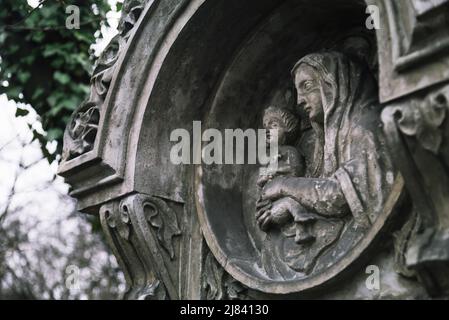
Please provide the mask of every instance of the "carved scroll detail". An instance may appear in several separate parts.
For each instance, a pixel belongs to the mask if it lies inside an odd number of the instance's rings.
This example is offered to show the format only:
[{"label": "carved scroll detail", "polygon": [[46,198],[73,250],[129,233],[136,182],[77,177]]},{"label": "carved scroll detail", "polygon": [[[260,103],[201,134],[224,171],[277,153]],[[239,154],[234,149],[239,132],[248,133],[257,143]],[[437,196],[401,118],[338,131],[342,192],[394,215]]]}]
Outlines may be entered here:
[{"label": "carved scroll detail", "polygon": [[121,19],[118,27],[119,33],[111,41],[97,60],[91,79],[91,85],[89,98],[76,109],[67,127],[64,137],[64,148],[62,156],[62,160],[67,161],[75,158],[92,150],[95,143],[103,105],[110,86],[118,58],[124,50],[132,30],[136,24],[142,12],[145,5],[148,0],[126,0],[123,7]]},{"label": "carved scroll detail", "polygon": [[[120,202],[116,201],[103,205],[100,211],[101,222],[108,241],[125,275],[128,288],[124,296],[125,299],[178,299],[178,293],[161,252],[161,247],[167,251],[172,260],[175,256],[172,238],[181,234],[175,212],[161,199],[145,195],[138,194],[127,197]],[[152,229],[157,229],[153,232],[159,236],[153,236]]]},{"label": "carved scroll detail", "polygon": [[173,209],[168,206],[167,203],[160,199],[155,197],[151,197],[146,200],[143,205],[147,207],[153,209],[145,211],[146,218],[148,222],[156,231],[158,240],[161,245],[169,254],[171,259],[173,260],[175,256],[173,245],[173,237],[182,234],[178,224],[176,214]]},{"label": "carved scroll detail", "polygon": [[405,277],[410,278],[416,278],[416,271],[410,268],[407,264],[407,252],[410,247],[415,239],[418,233],[421,226],[420,216],[418,215],[416,211],[412,211],[412,212],[403,226],[400,230],[394,233],[395,242],[394,240],[395,254],[394,258],[395,262],[395,271]]},{"label": "carved scroll detail", "polygon": [[415,209],[419,216],[416,223],[409,222],[409,233],[411,237],[407,239],[406,251],[403,258],[406,275],[412,275],[411,271],[415,271],[418,277],[431,295],[436,296],[449,292],[449,284],[445,279],[445,275],[449,270],[449,188],[448,184],[449,178],[449,125],[447,116],[449,105],[449,86],[445,86],[423,97],[418,96],[407,101],[390,106],[383,111],[382,116],[384,127],[390,150],[398,167],[403,175]]},{"label": "carved scroll detail", "polygon": [[107,239],[125,275],[127,286],[123,298],[133,300],[137,299],[142,300],[150,300],[154,299],[161,300],[168,298],[164,285],[157,279],[151,263],[143,256],[139,249],[139,242],[130,225],[129,215],[121,210],[118,202],[115,202],[104,205],[100,210],[100,217],[103,229]]},{"label": "carved scroll detail", "polygon": [[397,124],[400,131],[407,136],[415,137],[423,148],[437,155],[439,152],[443,138],[441,127],[446,117],[448,106],[448,101],[445,94],[442,92],[433,95],[421,102],[416,100],[411,103],[412,107],[401,108],[400,113],[396,113],[397,117]]},{"label": "carved scroll detail", "polygon": [[209,300],[244,300],[248,299],[247,292],[248,294],[248,288],[230,276],[216,260],[212,253],[209,251],[206,256],[204,268],[205,270],[202,287],[203,291],[203,298]]}]

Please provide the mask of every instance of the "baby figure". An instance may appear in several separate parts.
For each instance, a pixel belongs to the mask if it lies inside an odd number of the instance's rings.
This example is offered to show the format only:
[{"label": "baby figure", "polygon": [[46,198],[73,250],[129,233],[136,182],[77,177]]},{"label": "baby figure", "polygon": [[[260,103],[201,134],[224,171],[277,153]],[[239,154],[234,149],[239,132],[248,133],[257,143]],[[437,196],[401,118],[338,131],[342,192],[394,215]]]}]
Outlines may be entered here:
[{"label": "baby figure", "polygon": [[273,138],[271,135],[270,130],[277,130],[278,134],[278,154],[276,155],[278,164],[275,172],[268,165],[260,168],[259,178],[257,182],[258,186],[262,188],[267,182],[275,177],[282,176],[300,176],[304,174],[305,168],[304,160],[299,153],[296,148],[290,145],[294,140],[299,130],[299,121],[289,110],[273,107],[269,107],[264,111],[263,118],[263,126],[267,131],[267,146],[269,149]]},{"label": "baby figure", "polygon": [[[291,145],[297,137],[299,130],[299,120],[289,110],[273,107],[269,107],[264,111],[263,120],[263,125],[267,132],[267,147],[269,148],[272,137],[269,130],[277,130],[278,134],[278,153],[276,156],[278,160],[278,165],[275,171],[269,165],[260,168],[257,184],[262,189],[268,182],[276,177],[285,176],[303,176],[305,171],[305,162],[303,158],[295,147]],[[258,208],[257,219],[259,226],[263,231],[267,231],[270,227],[275,226],[280,227],[286,236],[295,236],[295,242],[299,244],[304,244],[312,242],[315,238],[310,233],[310,226],[315,220],[315,216],[307,211],[300,203],[290,197],[286,197],[271,203],[264,203],[258,202]],[[293,220],[294,224],[289,223]]]}]

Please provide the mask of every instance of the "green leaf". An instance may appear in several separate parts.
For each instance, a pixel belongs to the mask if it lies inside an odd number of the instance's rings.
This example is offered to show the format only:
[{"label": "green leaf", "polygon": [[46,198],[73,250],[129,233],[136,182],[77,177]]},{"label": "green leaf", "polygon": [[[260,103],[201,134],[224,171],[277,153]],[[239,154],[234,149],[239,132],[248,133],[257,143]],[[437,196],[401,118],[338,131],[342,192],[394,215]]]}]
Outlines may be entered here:
[{"label": "green leaf", "polygon": [[61,129],[57,128],[53,129],[51,129],[47,131],[47,135],[46,137],[48,141],[58,140],[58,139],[62,138],[63,134],[63,131]]},{"label": "green leaf", "polygon": [[78,97],[73,96],[67,99],[64,99],[61,103],[64,107],[64,108],[68,110],[73,111],[80,105],[80,101]]},{"label": "green leaf", "polygon": [[29,114],[29,111],[28,110],[17,107],[15,116],[18,117],[20,117],[25,116]]},{"label": "green leaf", "polygon": [[34,100],[38,99],[43,95],[44,91],[44,89],[40,88],[36,88],[36,89],[33,94],[31,99]]},{"label": "green leaf", "polygon": [[59,95],[56,93],[54,93],[50,95],[46,100],[48,104],[49,104],[51,108],[54,108],[56,106],[57,102],[58,98],[59,100]]},{"label": "green leaf", "polygon": [[56,71],[53,76],[55,80],[64,85],[68,84],[70,81],[70,76],[64,73],[57,71]]},{"label": "green leaf", "polygon": [[18,87],[8,87],[5,91],[8,98],[14,100],[18,100],[19,98],[20,93],[22,92],[22,88]]},{"label": "green leaf", "polygon": [[19,81],[23,84],[25,84],[29,79],[31,75],[29,72],[21,72],[17,74],[17,77]]},{"label": "green leaf", "polygon": [[38,31],[32,34],[32,40],[39,43],[39,42],[43,42],[42,41],[45,37],[45,33],[41,31]]},{"label": "green leaf", "polygon": [[15,45],[10,45],[9,49],[8,47],[10,53],[15,53],[21,48],[19,47],[21,46],[17,45],[13,44]]},{"label": "green leaf", "polygon": [[24,57],[22,61],[23,61],[24,64],[28,65],[32,65],[34,63],[35,59],[35,55],[31,55]]}]

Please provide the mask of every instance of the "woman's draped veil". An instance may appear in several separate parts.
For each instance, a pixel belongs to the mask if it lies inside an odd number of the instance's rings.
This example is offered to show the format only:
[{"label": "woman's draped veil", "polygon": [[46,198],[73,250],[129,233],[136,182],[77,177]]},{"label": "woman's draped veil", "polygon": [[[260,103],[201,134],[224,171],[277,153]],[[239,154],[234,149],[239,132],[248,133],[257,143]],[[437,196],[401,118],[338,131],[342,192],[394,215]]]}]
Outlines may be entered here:
[{"label": "woman's draped veil", "polygon": [[[380,123],[380,107],[377,101],[377,88],[375,80],[367,67],[343,54],[338,52],[322,52],[308,55],[301,59],[292,70],[293,75],[304,64],[309,66],[316,70],[320,84],[324,117],[324,128],[321,128],[324,138],[315,149],[314,162],[319,163],[322,155],[322,164],[318,171],[318,177],[334,177],[338,179],[352,211],[374,218],[382,208],[386,197],[390,192],[394,177],[391,161],[386,151]],[[315,131],[318,124],[314,124]]]}]

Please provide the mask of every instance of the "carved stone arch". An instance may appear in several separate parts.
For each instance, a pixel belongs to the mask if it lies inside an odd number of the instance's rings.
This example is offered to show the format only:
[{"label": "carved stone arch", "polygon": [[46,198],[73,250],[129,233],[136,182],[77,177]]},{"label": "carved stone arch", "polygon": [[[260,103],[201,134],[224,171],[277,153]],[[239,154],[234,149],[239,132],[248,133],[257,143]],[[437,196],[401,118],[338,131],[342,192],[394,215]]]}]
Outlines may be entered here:
[{"label": "carved stone arch", "polygon": [[[274,103],[287,106],[295,102],[289,71],[300,56],[322,49],[355,50],[351,53],[375,53],[374,32],[365,31],[366,3],[360,0],[305,0],[301,1],[251,0],[132,0],[125,2],[119,33],[100,58],[92,78],[92,92],[86,103],[79,107],[67,129],[60,173],[73,186],[72,195],[77,198],[79,210],[101,215],[103,226],[127,276],[130,287],[126,298],[215,298],[204,290],[216,286],[213,290],[221,298],[241,297],[246,288],[234,285],[232,277],[225,279],[219,270],[213,284],[202,271],[212,268],[208,245],[222,265],[229,271],[228,259],[207,236],[208,244],[204,240],[200,224],[207,225],[203,215],[196,215],[199,197],[196,166],[177,166],[170,162],[170,133],[179,127],[191,132],[193,121],[204,121],[207,127],[251,128],[257,125],[263,105]],[[382,50],[380,54],[380,96],[385,101],[407,93],[412,89],[392,94],[384,92],[389,80],[390,63],[388,53],[391,26],[377,33],[377,41]],[[245,284],[256,291],[247,294],[260,297],[260,290],[272,293],[295,293],[294,289],[263,289],[259,283],[247,280]],[[355,48],[345,39],[362,38],[365,44]],[[368,5],[374,2],[389,14],[387,1],[368,1]],[[367,62],[377,69],[376,59],[368,55]],[[402,187],[398,182],[398,194],[392,201],[396,201]],[[232,206],[232,201],[221,198],[223,202]],[[225,232],[218,237],[227,237]]]}]

